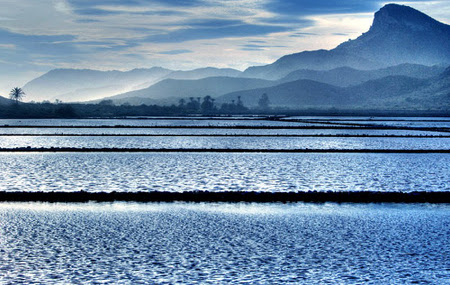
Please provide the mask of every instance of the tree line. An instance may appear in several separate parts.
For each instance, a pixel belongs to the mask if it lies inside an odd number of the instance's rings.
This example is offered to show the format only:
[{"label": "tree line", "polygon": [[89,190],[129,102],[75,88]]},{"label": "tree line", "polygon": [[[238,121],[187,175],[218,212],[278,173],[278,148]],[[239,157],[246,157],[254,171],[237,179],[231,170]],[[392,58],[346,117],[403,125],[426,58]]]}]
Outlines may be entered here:
[{"label": "tree line", "polygon": [[[254,113],[254,111],[245,106],[240,96],[235,100],[218,105],[215,99],[210,96],[200,97],[192,97],[185,99],[180,99],[177,105],[164,106],[160,105],[132,105],[125,103],[121,105],[115,105],[112,100],[103,100],[96,104],[72,103],[64,103],[57,99],[53,104],[48,101],[38,103],[21,103],[26,94],[21,88],[14,87],[9,94],[12,104],[0,105],[0,118],[75,118],[98,117],[114,117],[137,116],[173,116],[196,115],[228,115]],[[258,105],[261,110],[268,110],[270,103],[267,94],[263,94],[259,100]]]}]

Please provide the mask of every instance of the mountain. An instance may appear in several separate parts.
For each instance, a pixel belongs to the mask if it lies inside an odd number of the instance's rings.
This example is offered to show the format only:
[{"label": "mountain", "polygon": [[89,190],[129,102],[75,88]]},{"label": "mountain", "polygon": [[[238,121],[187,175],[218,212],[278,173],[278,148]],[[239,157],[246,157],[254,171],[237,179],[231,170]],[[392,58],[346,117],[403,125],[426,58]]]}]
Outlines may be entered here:
[{"label": "mountain", "polygon": [[210,77],[196,80],[188,80],[166,79],[144,89],[130,92],[106,98],[104,99],[121,100],[118,102],[124,102],[126,98],[134,98],[132,102],[137,103],[136,98],[155,99],[162,100],[172,98],[203,97],[207,95],[214,97],[238,90],[254,89],[255,88],[271,86],[275,84],[274,82],[260,79],[225,77]]},{"label": "mountain", "polygon": [[373,70],[359,70],[348,67],[341,67],[330,70],[299,70],[292,72],[285,77],[279,80],[280,83],[295,81],[301,79],[306,79],[320,82],[342,87],[346,87],[352,85],[357,85],[370,80],[373,80],[389,76],[399,75],[425,79],[437,76],[445,70],[445,68],[440,66],[427,66],[415,64],[403,64],[395,66]]},{"label": "mountain", "polygon": [[218,103],[232,101],[240,97],[244,104],[250,107],[255,107],[262,94],[266,93],[273,107],[281,107],[295,109],[303,109],[312,108],[325,109],[329,108],[356,109],[403,110],[407,109],[430,110],[450,110],[450,67],[439,75],[426,79],[415,78],[406,76],[389,76],[365,82],[361,84],[347,87],[340,87],[309,80],[299,80],[270,87],[228,93],[216,99]]},{"label": "mountain", "polygon": [[244,105],[250,107],[255,107],[262,94],[266,93],[269,97],[272,106],[283,107],[302,108],[306,108],[314,106],[332,107],[333,105],[338,104],[343,100],[345,100],[344,94],[340,88],[335,86],[310,80],[299,80],[291,82],[265,88],[260,88],[249,90],[233,92],[217,98],[217,103],[222,103],[229,102],[233,100],[237,101],[239,95]]},{"label": "mountain", "polygon": [[186,79],[193,80],[205,78],[210,77],[238,77],[241,73],[241,71],[229,68],[219,68],[208,67],[202,68],[192,70],[182,71],[174,71],[163,78],[168,79]]},{"label": "mountain", "polygon": [[406,94],[402,97],[398,97],[390,99],[386,103],[392,106],[396,106],[407,105],[412,107],[410,108],[421,109],[434,109],[449,112],[450,108],[450,67],[448,67],[442,74],[428,81],[422,86],[413,91]]},{"label": "mountain", "polygon": [[0,105],[4,105],[12,103],[11,102],[11,100],[4,97],[0,96]]},{"label": "mountain", "polygon": [[388,4],[375,13],[374,21],[369,31],[354,40],[350,40],[331,50],[307,51],[284,56],[273,63],[265,66],[250,67],[241,75],[245,77],[262,78],[272,80],[277,80],[296,70],[302,69],[321,70],[327,70],[345,66],[357,69],[376,69],[404,63],[412,63],[426,65],[446,64],[450,63],[450,26],[439,22],[424,14],[410,7],[396,4]]},{"label": "mountain", "polygon": [[79,101],[95,99],[132,90],[137,86],[146,82],[150,84],[167,75],[173,71],[159,67],[154,67],[149,69],[135,69],[127,72],[117,71],[103,71],[83,69],[55,69],[27,83],[23,88],[27,94],[27,99],[37,101],[58,99],[64,101]]},{"label": "mountain", "polygon": [[214,76],[225,76],[234,77],[238,76],[241,72],[233,69],[222,69],[209,67],[185,71],[174,71],[158,67],[154,67],[149,69],[136,69],[124,72],[118,71],[107,71],[72,69],[55,69],[27,83],[23,88],[27,94],[27,99],[37,101],[58,99],[66,102],[85,101],[98,99],[135,90],[146,88],[162,80],[170,78],[177,79],[197,79]]}]

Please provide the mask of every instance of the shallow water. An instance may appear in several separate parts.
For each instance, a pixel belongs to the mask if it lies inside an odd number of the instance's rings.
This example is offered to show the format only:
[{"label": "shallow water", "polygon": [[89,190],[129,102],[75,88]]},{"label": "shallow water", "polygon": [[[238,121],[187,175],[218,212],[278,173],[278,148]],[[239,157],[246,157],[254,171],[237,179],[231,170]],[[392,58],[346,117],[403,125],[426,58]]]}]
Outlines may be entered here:
[{"label": "shallow water", "polygon": [[205,129],[183,128],[181,129],[167,128],[93,128],[11,128],[0,127],[0,135],[4,134],[9,135],[32,134],[36,135],[51,134],[63,134],[86,135],[92,134],[95,135],[120,135],[124,134],[141,135],[229,135],[333,135],[337,136],[342,135],[375,135],[379,136],[386,135],[391,135],[442,136],[450,136],[450,133],[446,132],[425,131],[405,130],[385,130],[349,129],[213,129]]},{"label": "shallow water", "polygon": [[450,212],[448,206],[410,205],[303,204],[185,204],[181,203],[163,204],[74,204],[0,203],[0,283],[76,284],[85,283],[113,283],[128,284],[151,283],[216,284],[246,282],[254,284],[334,284],[338,283],[353,284],[429,283],[446,284],[450,281],[449,264],[450,248],[448,238],[450,234]]},{"label": "shallow water", "polygon": [[350,138],[342,137],[177,137],[169,137],[165,136],[151,137],[114,137],[84,136],[80,137],[12,136],[0,136],[0,148],[12,148],[21,147],[42,148],[59,147],[63,148],[67,147],[76,148],[136,148],[165,149],[181,148],[206,149],[408,149],[412,150],[417,149],[450,149],[450,138],[387,138],[377,137],[373,138],[367,137]]},{"label": "shallow water", "polygon": [[177,192],[202,190],[207,191],[269,191],[274,192],[297,191],[411,191],[450,191],[450,154],[391,154],[357,153],[301,153],[297,154],[285,153],[0,153],[0,191],[86,191],[91,192],[106,191],[173,191]]},{"label": "shallow water", "polygon": [[231,127],[236,126],[322,126],[325,124],[319,123],[312,123],[290,122],[265,120],[245,119],[220,120],[188,119],[108,119],[0,119],[0,126],[89,126],[93,127],[97,126],[107,126],[111,127],[118,126],[133,126],[137,127],[154,126],[165,126],[169,127],[180,126],[227,126]]}]

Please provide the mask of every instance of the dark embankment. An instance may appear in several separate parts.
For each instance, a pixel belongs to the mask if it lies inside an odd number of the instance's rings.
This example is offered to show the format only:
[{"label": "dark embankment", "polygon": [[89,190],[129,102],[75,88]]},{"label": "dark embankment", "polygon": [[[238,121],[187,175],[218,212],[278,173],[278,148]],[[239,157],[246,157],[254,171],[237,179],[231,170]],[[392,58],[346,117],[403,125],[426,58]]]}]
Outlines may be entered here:
[{"label": "dark embankment", "polygon": [[56,153],[67,152],[91,153],[98,152],[105,152],[103,153],[116,152],[143,153],[171,153],[175,152],[194,153],[450,153],[450,149],[244,149],[200,148],[173,148],[169,149],[133,148],[86,148],[56,147],[43,148],[21,147],[16,148],[0,148],[0,152],[52,152]]},{"label": "dark embankment", "polygon": [[287,192],[283,193],[261,192],[180,192],[113,192],[109,193],[101,192],[91,193],[80,191],[82,192],[0,192],[0,201],[18,202],[16,201],[28,202],[112,202],[116,201],[135,202],[172,202],[176,201],[195,202],[258,202],[262,203],[271,202],[340,202],[367,203],[450,203],[450,192],[413,192],[409,193],[397,192]]}]

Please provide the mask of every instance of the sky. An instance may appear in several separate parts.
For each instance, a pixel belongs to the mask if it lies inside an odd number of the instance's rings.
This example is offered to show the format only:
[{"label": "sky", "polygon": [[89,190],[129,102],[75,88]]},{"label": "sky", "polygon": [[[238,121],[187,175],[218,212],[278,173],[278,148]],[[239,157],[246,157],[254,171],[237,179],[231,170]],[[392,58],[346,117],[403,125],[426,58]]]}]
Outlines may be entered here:
[{"label": "sky", "polygon": [[[159,66],[172,69],[184,70],[209,66],[243,70],[249,66],[269,64],[284,55],[307,50],[330,49],[349,39],[354,39],[370,28],[374,12],[389,2],[374,0],[0,0],[0,90],[0,95],[5,96],[12,87],[24,85],[28,81],[54,68],[81,68],[103,70],[126,70]],[[444,23],[450,24],[450,0],[412,0],[394,3],[409,5]]]}]

